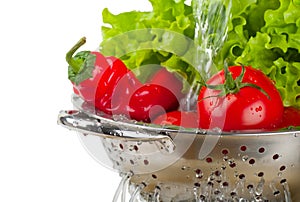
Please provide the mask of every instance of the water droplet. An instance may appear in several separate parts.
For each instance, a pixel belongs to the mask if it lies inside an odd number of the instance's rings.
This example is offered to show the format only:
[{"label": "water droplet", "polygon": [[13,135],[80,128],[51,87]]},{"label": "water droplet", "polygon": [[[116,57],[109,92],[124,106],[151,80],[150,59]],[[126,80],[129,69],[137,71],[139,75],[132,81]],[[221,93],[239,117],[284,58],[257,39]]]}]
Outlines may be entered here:
[{"label": "water droplet", "polygon": [[262,195],[265,182],[264,178],[261,178],[261,179],[258,184],[255,190],[256,197],[257,196],[261,196]]},{"label": "water droplet", "polygon": [[223,159],[225,161],[226,161],[230,158],[228,156],[224,156]]},{"label": "water droplet", "polygon": [[131,202],[136,201],[137,201],[138,197],[140,196],[141,190],[143,190],[147,185],[143,182],[139,185],[138,185],[132,194],[130,200],[128,201],[133,201]]},{"label": "water droplet", "polygon": [[203,177],[203,173],[200,169],[196,169],[195,171],[196,175],[196,179],[197,178],[201,179]]},{"label": "water droplet", "polygon": [[220,134],[222,133],[222,129],[221,129],[217,127],[216,127],[211,130],[213,133]]},{"label": "water droplet", "polygon": [[242,161],[246,162],[249,158],[249,156],[245,155],[243,156],[242,157]]},{"label": "water droplet", "polygon": [[234,159],[229,159],[228,162],[229,166],[232,168],[236,167],[236,163],[235,163]]},{"label": "water droplet", "polygon": [[226,165],[222,165],[221,168],[223,170],[227,169],[226,168]]},{"label": "water droplet", "polygon": [[191,168],[188,166],[182,166],[181,170],[189,170]]},{"label": "water droplet", "polygon": [[256,108],[255,111],[258,112],[262,111],[263,107],[262,109],[262,106],[260,106]]},{"label": "water droplet", "polygon": [[280,182],[282,186],[284,191],[284,195],[286,199],[286,201],[292,201],[291,196],[290,189],[286,179],[282,179],[284,180],[280,180],[282,181]]},{"label": "water droplet", "polygon": [[159,197],[160,199],[160,194],[161,188],[158,186],[156,186],[154,192],[153,196],[153,200],[151,201],[160,201],[160,200]]},{"label": "water droplet", "polygon": [[237,177],[238,177],[239,173],[236,171],[234,171],[234,176]]},{"label": "water droplet", "polygon": [[276,197],[280,195],[280,192],[276,187],[274,182],[270,182],[269,187],[270,187],[272,191],[274,196]]}]

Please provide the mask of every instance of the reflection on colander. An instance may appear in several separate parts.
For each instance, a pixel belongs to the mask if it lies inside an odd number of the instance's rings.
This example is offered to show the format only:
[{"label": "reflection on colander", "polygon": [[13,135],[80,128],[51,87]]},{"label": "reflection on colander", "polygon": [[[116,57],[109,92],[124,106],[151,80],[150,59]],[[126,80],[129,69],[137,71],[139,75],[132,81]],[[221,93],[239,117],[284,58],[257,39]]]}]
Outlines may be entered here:
[{"label": "reflection on colander", "polygon": [[207,131],[196,129],[172,128],[163,128],[151,125],[144,125],[119,119],[115,120],[101,116],[78,97],[73,95],[73,102],[76,110],[66,111],[61,111],[58,118],[58,124],[81,133],[80,137],[87,150],[102,164],[119,172],[122,178],[113,201],[117,201],[121,196],[121,201],[125,201],[127,187],[130,193],[130,202],[139,201],[161,201],[165,202],[178,201],[278,201],[283,202],[300,201],[300,194],[297,190],[300,186],[300,136],[300,131],[260,132],[254,131],[239,133],[223,133],[218,130]]}]

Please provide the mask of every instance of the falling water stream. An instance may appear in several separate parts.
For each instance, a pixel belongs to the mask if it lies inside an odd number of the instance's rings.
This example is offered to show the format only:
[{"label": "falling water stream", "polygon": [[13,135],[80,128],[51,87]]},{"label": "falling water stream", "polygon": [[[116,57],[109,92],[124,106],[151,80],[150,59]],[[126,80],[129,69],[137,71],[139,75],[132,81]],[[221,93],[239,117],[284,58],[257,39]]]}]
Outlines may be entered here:
[{"label": "falling water stream", "polygon": [[[231,0],[193,0],[192,3],[194,13],[195,25],[195,36],[194,41],[196,49],[195,51],[194,62],[195,67],[200,74],[204,83],[217,69],[214,63],[214,58],[222,47],[223,44],[227,37],[227,25],[230,18]],[[188,94],[185,103],[188,106],[185,106],[186,110],[190,110],[197,100],[197,92],[200,87],[199,83],[193,83],[191,90]]]},{"label": "falling water stream", "polygon": [[194,0],[193,5],[194,15],[196,24],[195,29],[195,40],[197,50],[195,60],[196,67],[200,74],[203,78],[205,80],[211,76],[211,72],[214,68],[213,60],[216,55],[221,48],[224,42],[227,37],[227,25],[230,18],[231,0]]}]

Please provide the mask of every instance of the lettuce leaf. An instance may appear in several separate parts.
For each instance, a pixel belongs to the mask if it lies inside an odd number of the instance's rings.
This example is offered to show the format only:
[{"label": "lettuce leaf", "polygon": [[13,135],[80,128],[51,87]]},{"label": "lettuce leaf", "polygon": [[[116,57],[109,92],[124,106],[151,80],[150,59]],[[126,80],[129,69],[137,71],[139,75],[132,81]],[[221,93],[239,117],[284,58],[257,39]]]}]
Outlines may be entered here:
[{"label": "lettuce leaf", "polygon": [[191,82],[200,79],[199,73],[194,69],[190,55],[190,49],[193,44],[195,22],[194,21],[192,7],[185,4],[185,0],[149,0],[153,8],[151,12],[130,11],[125,13],[115,14],[111,13],[107,8],[103,10],[102,14],[105,25],[102,28],[102,36],[103,40],[100,45],[101,52],[105,55],[114,55],[121,58],[126,65],[135,73],[142,82],[145,82],[149,76],[156,70],[155,65],[164,65],[169,71],[178,73]]},{"label": "lettuce leaf", "polygon": [[[228,36],[214,61],[218,69],[223,69],[224,59],[229,59],[231,65],[242,63],[261,70],[274,81],[277,88],[280,92],[285,106],[300,107],[300,0],[232,0],[231,19],[228,25]],[[102,29],[103,40],[100,45],[100,50],[106,55],[114,55],[121,58],[130,69],[135,72],[139,79],[143,82],[155,71],[157,66],[163,65],[170,71],[174,71],[180,73],[190,84],[202,80],[195,67],[193,55],[195,50],[195,44],[194,39],[195,21],[193,14],[192,6],[185,3],[185,0],[149,0],[152,5],[152,11],[147,12],[133,11],[117,14],[111,13],[108,9],[104,9],[102,13],[104,25]]]},{"label": "lettuce leaf", "polygon": [[240,63],[253,66],[253,67],[261,70],[274,81],[277,88],[280,92],[285,106],[291,106],[300,108],[300,29],[300,1],[276,0],[250,0],[246,1],[238,0],[233,0],[232,17],[229,27],[228,37],[223,47],[215,61],[220,69],[222,62],[225,58],[229,58],[232,65]]}]

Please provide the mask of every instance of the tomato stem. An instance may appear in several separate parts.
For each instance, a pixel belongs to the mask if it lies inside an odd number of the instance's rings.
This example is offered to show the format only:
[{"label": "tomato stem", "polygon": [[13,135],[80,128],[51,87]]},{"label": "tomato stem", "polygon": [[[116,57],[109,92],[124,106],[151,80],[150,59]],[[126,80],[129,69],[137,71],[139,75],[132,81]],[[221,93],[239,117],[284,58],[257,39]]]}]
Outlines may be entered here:
[{"label": "tomato stem", "polygon": [[74,72],[78,73],[80,69],[81,64],[75,60],[74,60],[73,56],[76,51],[84,44],[86,43],[86,37],[82,37],[67,53],[66,56],[66,60],[67,62],[73,70]]},{"label": "tomato stem", "polygon": [[[225,81],[224,86],[226,91],[232,92],[236,92],[237,90],[237,86],[235,81],[232,76],[231,71],[230,73],[229,68],[227,64],[228,63],[225,63],[224,68],[224,73]],[[227,95],[227,92],[226,93]]]},{"label": "tomato stem", "polygon": [[221,91],[218,96],[225,96],[229,94],[234,94],[239,92],[241,88],[248,87],[256,88],[257,89],[270,99],[270,97],[265,90],[255,84],[249,83],[243,83],[243,79],[245,74],[245,66],[242,64],[240,64],[242,69],[240,75],[234,79],[232,75],[226,62],[225,61],[224,70],[224,77],[225,79],[224,84],[214,85],[204,85],[208,88]]}]

